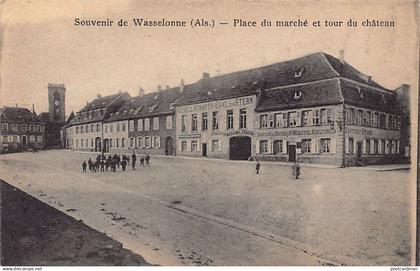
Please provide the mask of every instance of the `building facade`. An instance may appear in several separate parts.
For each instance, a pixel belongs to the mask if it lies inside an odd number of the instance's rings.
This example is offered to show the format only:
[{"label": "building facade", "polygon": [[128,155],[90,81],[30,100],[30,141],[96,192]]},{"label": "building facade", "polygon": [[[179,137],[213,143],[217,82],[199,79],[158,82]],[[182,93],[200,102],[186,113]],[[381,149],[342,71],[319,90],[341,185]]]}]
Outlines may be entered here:
[{"label": "building facade", "polygon": [[33,110],[32,112],[26,108],[18,107],[7,107],[5,106],[0,109],[0,140],[1,152],[13,152],[17,151],[37,148],[42,150],[45,146],[45,138],[44,134],[45,130],[45,123],[40,120]]}]

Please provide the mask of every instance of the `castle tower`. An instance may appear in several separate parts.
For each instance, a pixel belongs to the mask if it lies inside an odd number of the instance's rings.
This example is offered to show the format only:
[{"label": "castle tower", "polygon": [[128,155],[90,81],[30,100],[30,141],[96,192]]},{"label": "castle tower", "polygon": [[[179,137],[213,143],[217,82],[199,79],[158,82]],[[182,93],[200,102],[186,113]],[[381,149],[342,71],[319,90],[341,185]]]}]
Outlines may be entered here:
[{"label": "castle tower", "polygon": [[49,82],[48,87],[48,92],[49,114],[49,121],[51,122],[60,123],[64,123],[65,121],[65,93],[66,89],[64,85],[65,84],[50,84]]}]

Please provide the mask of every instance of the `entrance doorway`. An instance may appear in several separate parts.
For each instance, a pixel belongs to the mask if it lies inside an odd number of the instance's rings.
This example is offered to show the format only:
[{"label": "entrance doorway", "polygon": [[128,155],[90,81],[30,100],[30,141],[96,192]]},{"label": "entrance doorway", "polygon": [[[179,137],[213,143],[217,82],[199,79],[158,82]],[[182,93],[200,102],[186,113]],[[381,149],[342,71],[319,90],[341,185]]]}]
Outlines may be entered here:
[{"label": "entrance doorway", "polygon": [[203,157],[207,157],[207,144],[206,143],[202,143],[202,155]]},{"label": "entrance doorway", "polygon": [[173,138],[169,136],[167,138],[166,136],[165,147],[165,154],[168,155],[174,155],[174,147]]},{"label": "entrance doorway", "polygon": [[95,152],[97,152],[101,151],[101,138],[99,137],[98,136],[95,140]]},{"label": "entrance doorway", "polygon": [[288,145],[288,155],[289,153],[288,161],[291,162],[295,162],[296,160],[296,145]]},{"label": "entrance doorway", "polygon": [[248,159],[251,155],[251,138],[247,136],[239,136],[235,137],[231,137],[229,141],[230,145],[229,146],[229,159],[232,160],[248,160]]},{"label": "entrance doorway", "polygon": [[362,142],[360,141],[358,142],[357,143],[357,151],[356,156],[358,160],[361,160],[362,156]]},{"label": "entrance doorway", "polygon": [[27,145],[27,137],[26,136],[22,136],[22,145],[25,145],[23,146]]}]

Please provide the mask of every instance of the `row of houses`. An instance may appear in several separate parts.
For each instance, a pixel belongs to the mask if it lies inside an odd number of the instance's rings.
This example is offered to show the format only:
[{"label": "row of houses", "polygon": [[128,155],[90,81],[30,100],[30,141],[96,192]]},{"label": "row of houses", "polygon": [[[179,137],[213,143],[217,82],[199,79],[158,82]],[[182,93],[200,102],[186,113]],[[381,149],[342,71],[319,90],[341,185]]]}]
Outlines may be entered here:
[{"label": "row of houses", "polygon": [[408,86],[403,85],[396,90],[386,89],[344,61],[344,52],[337,58],[321,52],[288,61],[248,70],[212,77],[206,72],[198,82],[186,85],[182,80],[179,86],[171,88],[167,87],[147,94],[141,88],[139,95],[134,97],[125,92],[103,97],[98,97],[68,119],[65,128],[65,147],[75,150],[114,152],[129,152],[245,160],[251,157],[262,160],[319,163],[347,166],[375,163],[391,163],[409,155],[409,128]]}]

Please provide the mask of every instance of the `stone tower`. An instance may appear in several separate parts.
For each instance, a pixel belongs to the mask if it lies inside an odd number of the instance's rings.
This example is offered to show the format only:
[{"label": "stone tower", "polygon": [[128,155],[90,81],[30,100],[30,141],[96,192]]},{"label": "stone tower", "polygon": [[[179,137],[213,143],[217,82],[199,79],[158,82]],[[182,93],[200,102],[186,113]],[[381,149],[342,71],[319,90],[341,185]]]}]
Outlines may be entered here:
[{"label": "stone tower", "polygon": [[59,123],[64,123],[65,121],[65,93],[66,89],[64,85],[65,84],[48,84],[48,91],[49,113],[49,120],[50,122]]}]

